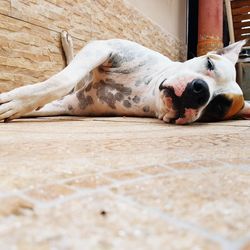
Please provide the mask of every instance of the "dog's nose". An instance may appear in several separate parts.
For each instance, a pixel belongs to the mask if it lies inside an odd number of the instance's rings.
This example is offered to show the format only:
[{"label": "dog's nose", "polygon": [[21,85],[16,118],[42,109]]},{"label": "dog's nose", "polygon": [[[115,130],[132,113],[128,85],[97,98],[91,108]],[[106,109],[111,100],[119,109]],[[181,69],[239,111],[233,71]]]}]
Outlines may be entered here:
[{"label": "dog's nose", "polygon": [[200,79],[194,79],[193,81],[188,84],[183,94],[183,102],[186,108],[198,108],[205,104],[208,100],[210,95],[209,92],[209,88],[207,84],[204,80]]},{"label": "dog's nose", "polygon": [[194,93],[194,94],[201,95],[205,93],[205,91],[209,90],[208,89],[208,87],[206,83],[206,82],[200,79],[197,79],[193,80],[191,84],[192,84],[191,87]]}]

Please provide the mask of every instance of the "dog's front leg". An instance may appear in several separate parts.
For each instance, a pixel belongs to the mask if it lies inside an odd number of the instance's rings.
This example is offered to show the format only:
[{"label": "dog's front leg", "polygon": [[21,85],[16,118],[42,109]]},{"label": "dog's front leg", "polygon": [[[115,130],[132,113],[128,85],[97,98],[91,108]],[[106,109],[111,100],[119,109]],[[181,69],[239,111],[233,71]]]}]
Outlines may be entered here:
[{"label": "dog's front leg", "polygon": [[45,81],[32,85],[23,86],[8,92],[0,94],[0,120],[8,121],[22,116],[48,103],[58,99],[69,93],[80,80],[84,78],[84,76],[107,60],[110,56],[112,52],[110,48],[106,45],[105,41],[96,41],[89,44],[81,50],[67,67],[57,74]]}]

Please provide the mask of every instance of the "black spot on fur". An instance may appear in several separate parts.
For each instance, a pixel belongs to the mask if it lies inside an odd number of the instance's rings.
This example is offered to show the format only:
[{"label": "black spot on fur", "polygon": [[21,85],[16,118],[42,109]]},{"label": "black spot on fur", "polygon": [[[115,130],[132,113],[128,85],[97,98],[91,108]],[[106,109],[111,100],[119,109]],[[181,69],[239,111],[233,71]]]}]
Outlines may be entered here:
[{"label": "black spot on fur", "polygon": [[147,77],[149,76],[145,77],[144,77],[143,81],[145,85],[149,85],[150,81],[151,83],[152,77]]},{"label": "black spot on fur", "polygon": [[139,103],[140,101],[140,97],[138,96],[134,96],[134,98],[132,99],[134,103]]},{"label": "black spot on fur", "polygon": [[81,90],[77,92],[76,95],[78,99],[79,103],[79,108],[81,109],[85,109],[88,105],[92,105],[94,103],[92,98],[91,96],[87,96],[85,95],[85,91],[83,90]]},{"label": "black spot on fur", "polygon": [[91,82],[89,83],[88,84],[86,88],[85,87],[85,92],[89,92],[92,88],[92,84],[94,83]]},{"label": "black spot on fur", "polygon": [[124,85],[116,83],[116,82],[111,79],[106,79],[105,81],[103,80],[100,81],[95,83],[93,87],[93,88],[97,89],[96,93],[98,98],[105,103],[110,107],[113,109],[116,109],[115,104],[117,101],[120,102],[127,96],[131,95],[132,91],[132,89],[128,87],[124,87]]},{"label": "black spot on fur", "polygon": [[149,85],[150,81],[151,83],[152,78],[148,76],[144,77],[143,79],[139,79],[135,82],[135,86],[145,85]]},{"label": "black spot on fur", "polygon": [[73,110],[73,106],[69,104],[68,106],[68,110],[71,111]]},{"label": "black spot on fur", "polygon": [[123,102],[123,106],[127,108],[131,108],[131,104],[128,100],[124,100]]},{"label": "black spot on fur", "polygon": [[115,99],[120,102],[121,101],[124,99],[124,94],[121,92],[117,92],[114,96]]},{"label": "black spot on fur", "polygon": [[122,63],[127,60],[126,59],[126,58],[119,54],[116,54],[112,55],[108,62],[110,65],[111,63],[111,67],[113,68],[117,68],[121,67]]}]

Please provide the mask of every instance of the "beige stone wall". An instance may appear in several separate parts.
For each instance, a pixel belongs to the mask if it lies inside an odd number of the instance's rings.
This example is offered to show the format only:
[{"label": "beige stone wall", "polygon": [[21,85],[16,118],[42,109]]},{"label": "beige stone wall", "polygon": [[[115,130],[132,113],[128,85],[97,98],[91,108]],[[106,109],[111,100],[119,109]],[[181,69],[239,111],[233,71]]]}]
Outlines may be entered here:
[{"label": "beige stone wall", "polygon": [[160,52],[174,60],[181,60],[185,58],[185,46],[182,40],[175,37],[153,22],[143,14],[137,10],[129,3],[122,0],[13,0],[0,0],[0,91],[6,91],[15,87],[44,80],[63,68],[65,64],[63,58],[59,35],[61,30],[68,30],[73,35],[76,52],[89,41],[95,39],[124,38],[133,40]]}]

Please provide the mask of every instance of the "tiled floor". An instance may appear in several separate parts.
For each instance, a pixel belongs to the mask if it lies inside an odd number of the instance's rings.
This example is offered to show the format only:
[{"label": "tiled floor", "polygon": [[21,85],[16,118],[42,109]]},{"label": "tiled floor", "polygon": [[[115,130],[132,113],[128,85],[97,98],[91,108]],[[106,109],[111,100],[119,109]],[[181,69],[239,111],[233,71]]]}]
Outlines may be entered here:
[{"label": "tiled floor", "polygon": [[218,250],[250,250],[250,121],[234,121],[211,124],[195,124],[187,126],[168,125],[153,119],[119,118],[72,118],[63,117],[19,120],[6,124],[0,122],[0,249],[41,250],[49,249],[54,250],[127,249],[156,250]]}]

